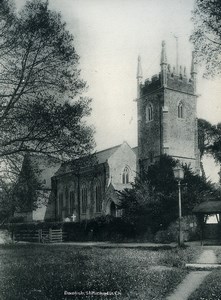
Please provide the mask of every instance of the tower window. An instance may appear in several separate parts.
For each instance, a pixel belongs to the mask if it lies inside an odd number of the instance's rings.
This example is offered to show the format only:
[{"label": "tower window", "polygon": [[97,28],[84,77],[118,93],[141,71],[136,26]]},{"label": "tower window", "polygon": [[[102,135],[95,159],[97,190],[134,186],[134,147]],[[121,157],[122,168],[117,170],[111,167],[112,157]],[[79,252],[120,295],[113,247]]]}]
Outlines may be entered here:
[{"label": "tower window", "polygon": [[96,212],[101,212],[102,208],[102,201],[101,186],[100,181],[97,181],[95,184],[94,190],[95,202],[95,206]]},{"label": "tower window", "polygon": [[179,103],[178,108],[178,118],[183,118],[183,104],[181,103]]},{"label": "tower window", "polygon": [[129,183],[129,176],[130,172],[128,167],[125,167],[122,175],[122,183],[125,184]]},{"label": "tower window", "polygon": [[81,208],[82,214],[86,214],[87,208],[87,189],[85,184],[84,184],[81,189]]},{"label": "tower window", "polygon": [[152,104],[148,104],[146,108],[146,122],[149,122],[153,120],[153,105]]}]

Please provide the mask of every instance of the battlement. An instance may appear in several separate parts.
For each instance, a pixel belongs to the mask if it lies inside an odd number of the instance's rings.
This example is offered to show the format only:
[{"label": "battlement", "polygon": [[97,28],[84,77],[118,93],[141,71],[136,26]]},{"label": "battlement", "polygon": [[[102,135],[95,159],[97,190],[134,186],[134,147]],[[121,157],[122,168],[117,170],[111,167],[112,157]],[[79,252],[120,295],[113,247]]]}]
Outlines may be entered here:
[{"label": "battlement", "polygon": [[154,91],[162,87],[186,93],[196,95],[196,77],[197,73],[195,64],[194,51],[192,54],[192,60],[191,67],[190,78],[187,78],[186,71],[186,67],[180,66],[178,69],[178,65],[171,70],[171,66],[167,62],[166,48],[166,44],[163,40],[162,44],[161,59],[160,67],[161,65],[161,71],[159,74],[152,76],[151,80],[147,78],[143,84],[142,81],[142,75],[141,60],[140,55],[138,59],[137,80],[137,91],[138,98]]},{"label": "battlement", "polygon": [[[169,68],[168,67],[167,76],[167,81],[166,79],[167,84],[166,87],[169,88],[183,92],[189,93],[192,94],[194,93],[194,82],[191,78],[187,78],[187,76],[186,75],[181,73],[178,75],[176,73],[170,72]],[[152,75],[151,81],[149,78],[145,80],[144,84],[140,85],[141,92],[141,96],[145,96],[144,95],[152,92],[158,89],[162,86],[161,75],[162,77],[161,73],[160,73],[153,76]]]},{"label": "battlement", "polygon": [[187,76],[186,75],[181,73],[178,75],[174,73],[167,72],[167,87],[172,89],[187,93],[194,94],[194,84],[195,84],[192,78],[187,78]]},{"label": "battlement", "polygon": [[140,87],[141,91],[141,96],[142,96],[155,90],[159,89],[161,86],[161,74],[157,75],[157,74],[153,76],[152,76],[151,80],[147,79],[145,81],[143,85],[142,83]]}]

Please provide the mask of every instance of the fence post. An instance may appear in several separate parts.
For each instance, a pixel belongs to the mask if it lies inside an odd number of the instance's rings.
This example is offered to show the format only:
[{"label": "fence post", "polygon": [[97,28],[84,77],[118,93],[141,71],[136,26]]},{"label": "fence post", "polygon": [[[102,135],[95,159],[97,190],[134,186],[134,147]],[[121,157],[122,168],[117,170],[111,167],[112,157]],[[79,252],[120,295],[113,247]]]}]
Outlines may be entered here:
[{"label": "fence post", "polygon": [[42,241],[42,229],[39,229],[38,232],[38,242],[41,243]]},{"label": "fence post", "polygon": [[49,243],[51,243],[52,239],[52,230],[53,229],[49,228]]}]

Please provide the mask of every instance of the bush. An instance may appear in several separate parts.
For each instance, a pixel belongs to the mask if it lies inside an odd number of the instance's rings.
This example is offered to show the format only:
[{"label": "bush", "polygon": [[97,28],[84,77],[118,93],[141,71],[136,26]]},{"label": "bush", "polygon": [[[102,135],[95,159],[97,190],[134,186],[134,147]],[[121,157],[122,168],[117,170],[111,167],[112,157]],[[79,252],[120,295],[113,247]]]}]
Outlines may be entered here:
[{"label": "bush", "polygon": [[174,236],[167,230],[162,230],[158,231],[155,235],[154,240],[156,243],[170,243],[174,241]]},{"label": "bush", "polygon": [[23,223],[25,218],[22,216],[16,216],[18,217],[13,217],[9,219],[9,222],[12,223]]},{"label": "bush", "polygon": [[[182,218],[182,222],[181,224],[182,228],[183,240],[186,241],[198,240],[200,237],[199,226],[198,226],[196,217],[192,215],[190,215]],[[162,243],[177,242],[178,235],[179,229],[179,224],[177,219],[176,221],[171,223],[166,230],[161,230],[156,233],[154,239],[154,241],[158,243]]]},{"label": "bush", "polygon": [[103,216],[93,219],[89,220],[85,220],[79,223],[69,222],[63,224],[63,228],[67,235],[66,240],[71,241],[121,241],[125,239],[134,237],[134,230],[132,226],[120,218],[116,218],[111,216]]},{"label": "bush", "polygon": [[24,230],[29,230],[46,229],[50,229],[48,228],[57,229],[62,228],[63,224],[64,223],[58,222],[49,222],[51,223],[43,222],[35,222],[31,223],[11,223],[5,224],[5,227],[3,228],[7,228],[9,231]]}]

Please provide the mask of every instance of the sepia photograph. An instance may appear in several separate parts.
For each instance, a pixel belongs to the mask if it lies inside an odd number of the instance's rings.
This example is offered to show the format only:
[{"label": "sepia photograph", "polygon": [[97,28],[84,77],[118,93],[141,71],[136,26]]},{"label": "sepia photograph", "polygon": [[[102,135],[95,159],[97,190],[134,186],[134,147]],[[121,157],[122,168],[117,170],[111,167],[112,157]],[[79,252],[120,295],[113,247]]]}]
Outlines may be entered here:
[{"label": "sepia photograph", "polygon": [[14,0],[0,0],[0,266],[0,300],[72,300],[76,299],[163,300],[221,300],[221,41],[221,0]]}]

